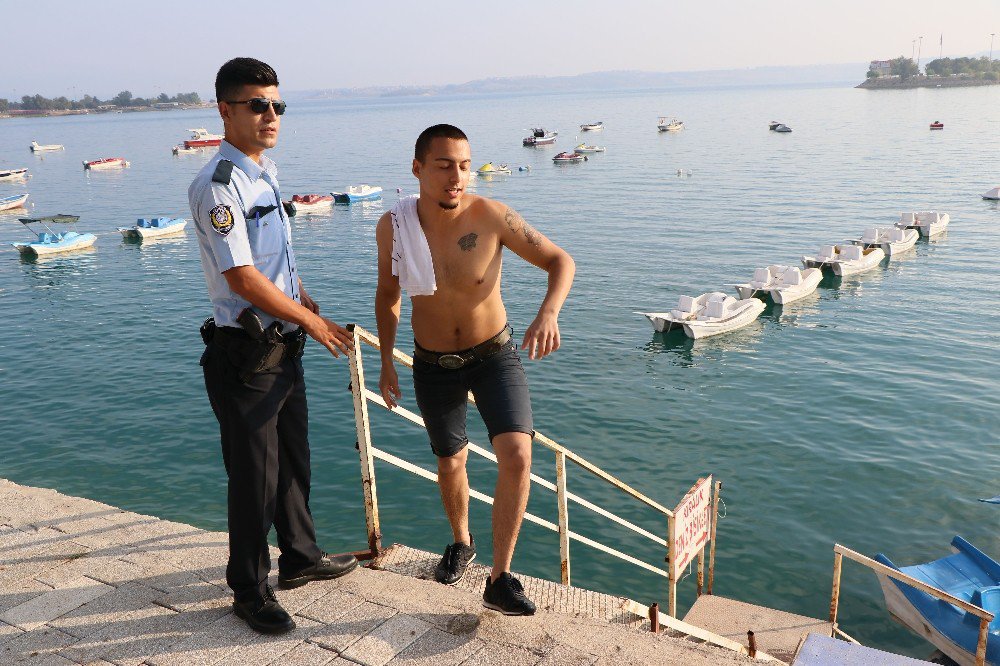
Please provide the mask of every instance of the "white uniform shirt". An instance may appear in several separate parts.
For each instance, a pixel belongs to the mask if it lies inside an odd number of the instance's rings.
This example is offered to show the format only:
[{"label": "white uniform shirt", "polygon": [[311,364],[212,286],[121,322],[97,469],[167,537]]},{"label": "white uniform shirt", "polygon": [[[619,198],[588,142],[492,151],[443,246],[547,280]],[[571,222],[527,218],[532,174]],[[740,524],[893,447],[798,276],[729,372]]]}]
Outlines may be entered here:
[{"label": "white uniform shirt", "polygon": [[[189,187],[189,202],[199,243],[202,264],[217,325],[239,327],[236,319],[242,310],[250,306],[249,302],[231,290],[222,273],[237,266],[254,266],[288,296],[300,303],[298,276],[288,220],[281,204],[276,164],[264,155],[258,164],[224,140],[216,156],[203,167]],[[213,177],[219,164],[223,159],[233,163],[229,184],[214,182]],[[257,309],[257,313],[265,327],[277,319]],[[283,321],[283,332],[287,333],[299,328],[296,324]],[[259,211],[274,206],[272,210],[263,214]]]}]

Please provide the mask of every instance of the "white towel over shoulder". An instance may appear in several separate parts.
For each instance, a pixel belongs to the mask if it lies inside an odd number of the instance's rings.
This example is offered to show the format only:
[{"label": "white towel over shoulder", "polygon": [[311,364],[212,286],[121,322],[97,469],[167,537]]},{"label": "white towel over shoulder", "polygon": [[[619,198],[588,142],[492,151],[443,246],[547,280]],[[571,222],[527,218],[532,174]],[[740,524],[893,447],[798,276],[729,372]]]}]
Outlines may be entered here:
[{"label": "white towel over shoulder", "polygon": [[409,296],[421,296],[434,294],[436,290],[435,274],[430,249],[418,217],[417,206],[419,194],[401,198],[390,210],[393,231],[392,264],[392,274],[398,277],[401,288],[405,290]]}]

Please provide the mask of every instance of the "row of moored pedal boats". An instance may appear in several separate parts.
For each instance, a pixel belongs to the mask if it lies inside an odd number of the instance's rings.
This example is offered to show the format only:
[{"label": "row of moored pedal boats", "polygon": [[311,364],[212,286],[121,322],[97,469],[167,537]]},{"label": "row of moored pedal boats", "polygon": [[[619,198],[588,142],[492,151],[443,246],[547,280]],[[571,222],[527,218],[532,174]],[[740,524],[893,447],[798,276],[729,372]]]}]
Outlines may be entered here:
[{"label": "row of moored pedal boats", "polygon": [[929,212],[903,213],[893,227],[867,229],[859,239],[852,239],[838,245],[824,245],[816,255],[802,257],[802,269],[795,266],[773,265],[755,270],[752,280],[746,283],[730,285],[737,291],[738,299],[721,291],[709,292],[697,297],[681,296],[676,307],[668,312],[638,312],[649,320],[656,331],[664,333],[680,329],[692,339],[714,336],[743,328],[753,322],[765,308],[765,300],[770,299],[773,303],[783,305],[799,300],[815,292],[821,280],[823,271],[827,270],[838,276],[855,275],[875,268],[887,257],[891,257],[913,248],[918,238],[935,236],[946,230],[950,220],[948,213]]}]

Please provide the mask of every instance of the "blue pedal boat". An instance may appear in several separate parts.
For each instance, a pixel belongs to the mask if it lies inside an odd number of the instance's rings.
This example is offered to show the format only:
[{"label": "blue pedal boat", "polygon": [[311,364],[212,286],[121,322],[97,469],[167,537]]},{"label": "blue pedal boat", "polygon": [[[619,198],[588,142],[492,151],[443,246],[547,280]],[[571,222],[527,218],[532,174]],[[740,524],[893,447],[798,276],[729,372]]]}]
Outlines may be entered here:
[{"label": "blue pedal boat", "polygon": [[364,184],[357,186],[349,186],[345,192],[333,192],[331,193],[336,203],[353,203],[359,201],[378,199],[382,197],[382,188],[377,186],[371,186]]},{"label": "blue pedal boat", "polygon": [[181,233],[186,228],[187,220],[179,218],[156,217],[158,218],[140,218],[133,227],[119,227],[118,231],[127,239],[145,239]]},{"label": "blue pedal boat", "polygon": [[15,242],[10,244],[24,255],[34,255],[41,256],[81,249],[92,246],[96,241],[96,235],[89,233],[79,233],[70,231],[64,233],[42,232],[38,234],[37,242]]},{"label": "blue pedal boat", "polygon": [[[875,560],[995,615],[988,627],[986,663],[1000,666],[1000,564],[958,535],[950,543],[957,553],[924,564],[902,567],[898,567],[882,553],[876,555]],[[946,655],[960,665],[974,665],[980,630],[980,618],[953,605],[884,575],[878,575],[888,610],[896,620],[933,644]]]}]

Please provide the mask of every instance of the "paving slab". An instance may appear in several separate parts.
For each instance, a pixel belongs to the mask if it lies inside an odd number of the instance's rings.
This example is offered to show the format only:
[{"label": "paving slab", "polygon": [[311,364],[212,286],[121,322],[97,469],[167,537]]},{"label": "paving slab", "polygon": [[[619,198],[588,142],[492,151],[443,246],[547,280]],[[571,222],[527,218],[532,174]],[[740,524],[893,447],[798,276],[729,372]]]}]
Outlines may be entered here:
[{"label": "paving slab", "polygon": [[390,666],[438,666],[442,664],[460,664],[485,647],[483,642],[468,635],[457,636],[431,626],[428,631],[394,657],[389,663]]},{"label": "paving slab", "polygon": [[[294,618],[296,623],[296,630],[286,634],[272,636],[268,635],[259,635],[250,643],[233,651],[214,666],[265,666],[279,660],[283,656],[303,644],[322,624],[298,616]],[[331,652],[332,657],[336,655]]]},{"label": "paving slab", "polygon": [[115,589],[112,587],[86,577],[80,577],[69,581],[65,585],[33,598],[0,614],[0,620],[26,631],[30,631],[75,609]]},{"label": "paving slab", "polygon": [[44,626],[33,631],[24,633],[0,645],[0,664],[20,664],[40,656],[54,655],[77,641],[75,637],[50,627]]},{"label": "paving slab", "polygon": [[303,643],[271,663],[276,666],[355,666],[350,662],[337,656],[337,653],[320,647],[311,643]]},{"label": "paving slab", "polygon": [[393,608],[365,601],[354,609],[337,619],[328,623],[311,637],[310,641],[320,646],[340,653],[398,612]]},{"label": "paving slab", "polygon": [[400,613],[390,618],[342,652],[341,656],[364,666],[384,666],[403,650],[431,629],[431,625],[424,621],[406,614]]}]

